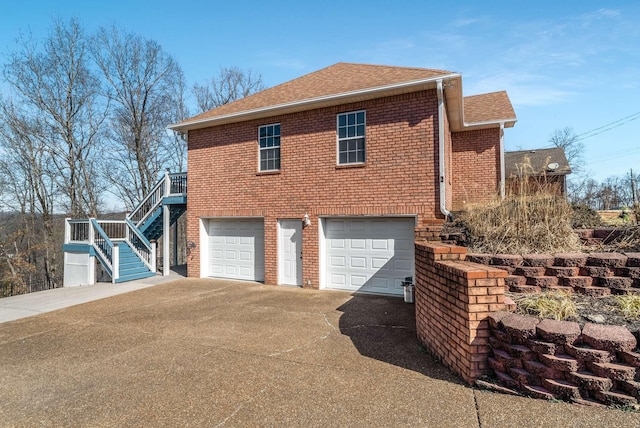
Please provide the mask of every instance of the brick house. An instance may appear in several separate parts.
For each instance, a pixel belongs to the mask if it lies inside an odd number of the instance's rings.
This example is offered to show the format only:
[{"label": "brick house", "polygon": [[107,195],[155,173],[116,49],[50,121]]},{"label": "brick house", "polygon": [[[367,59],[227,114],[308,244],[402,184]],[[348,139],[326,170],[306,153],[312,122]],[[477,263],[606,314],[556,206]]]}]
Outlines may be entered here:
[{"label": "brick house", "polygon": [[169,128],[188,135],[188,276],[193,277],[218,277],[262,281],[266,283],[388,294],[402,294],[401,280],[414,274],[414,240],[418,237],[435,237],[447,213],[469,203],[490,197],[499,191],[504,171],[502,139],[504,128],[512,127],[517,119],[505,91],[463,98],[461,74],[440,70],[339,63],[174,124]]}]

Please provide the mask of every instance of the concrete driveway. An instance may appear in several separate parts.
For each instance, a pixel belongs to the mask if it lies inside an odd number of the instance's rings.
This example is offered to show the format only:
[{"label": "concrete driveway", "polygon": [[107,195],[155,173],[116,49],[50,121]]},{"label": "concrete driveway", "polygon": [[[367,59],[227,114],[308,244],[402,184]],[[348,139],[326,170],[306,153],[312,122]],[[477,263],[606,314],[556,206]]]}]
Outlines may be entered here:
[{"label": "concrete driveway", "polygon": [[396,298],[351,295],[346,293],[298,289],[232,281],[184,279],[0,325],[0,426],[308,426],[534,427],[639,427],[640,414],[502,395],[468,388],[416,345],[413,307]]}]

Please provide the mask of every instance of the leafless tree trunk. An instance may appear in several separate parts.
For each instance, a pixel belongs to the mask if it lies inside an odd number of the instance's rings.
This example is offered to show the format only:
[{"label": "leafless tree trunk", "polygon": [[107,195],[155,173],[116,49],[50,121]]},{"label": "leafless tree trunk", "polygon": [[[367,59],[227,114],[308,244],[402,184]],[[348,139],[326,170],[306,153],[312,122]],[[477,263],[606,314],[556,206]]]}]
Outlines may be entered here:
[{"label": "leafless tree trunk", "polygon": [[149,192],[164,169],[175,167],[185,156],[180,153],[180,160],[176,160],[173,145],[175,137],[166,130],[166,125],[182,120],[175,105],[182,102],[184,87],[184,77],[181,69],[171,56],[165,53],[157,42],[112,27],[108,29],[102,28],[94,39],[92,54],[107,83],[106,93],[112,104],[109,119],[109,135],[110,147],[105,153],[106,162],[105,177],[109,182],[113,193],[121,198],[130,210]]},{"label": "leafless tree trunk", "polygon": [[265,89],[261,74],[254,74],[251,70],[244,71],[236,67],[230,67],[228,68],[221,68],[219,74],[203,84],[196,83],[192,89],[199,111],[204,112],[247,96]]}]

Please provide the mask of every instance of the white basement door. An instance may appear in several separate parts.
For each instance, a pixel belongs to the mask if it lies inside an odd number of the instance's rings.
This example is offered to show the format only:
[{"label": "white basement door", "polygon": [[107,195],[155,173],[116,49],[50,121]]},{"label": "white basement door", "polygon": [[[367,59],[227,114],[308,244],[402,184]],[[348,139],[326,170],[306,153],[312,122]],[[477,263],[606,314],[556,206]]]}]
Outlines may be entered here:
[{"label": "white basement door", "polygon": [[264,223],[262,219],[211,219],[208,226],[209,242],[209,275],[214,277],[256,281],[264,281]]},{"label": "white basement door", "polygon": [[356,219],[330,218],[325,220],[325,244],[326,288],[381,294],[400,295],[404,292],[401,283],[406,277],[414,275],[414,228],[415,220],[411,218],[360,218]]}]

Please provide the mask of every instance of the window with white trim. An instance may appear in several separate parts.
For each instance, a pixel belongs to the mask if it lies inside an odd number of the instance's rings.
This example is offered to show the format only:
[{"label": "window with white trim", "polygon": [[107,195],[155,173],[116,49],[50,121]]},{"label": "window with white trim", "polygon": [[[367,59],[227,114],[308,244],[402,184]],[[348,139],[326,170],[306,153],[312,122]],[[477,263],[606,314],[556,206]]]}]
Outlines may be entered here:
[{"label": "window with white trim", "polygon": [[268,125],[260,126],[258,131],[259,135],[259,171],[276,171],[280,169],[280,124],[272,124]]},{"label": "window with white trim", "polygon": [[355,111],[357,112],[342,113],[337,115],[338,155],[338,165],[346,164],[365,163],[365,132],[366,118],[365,111]]}]

